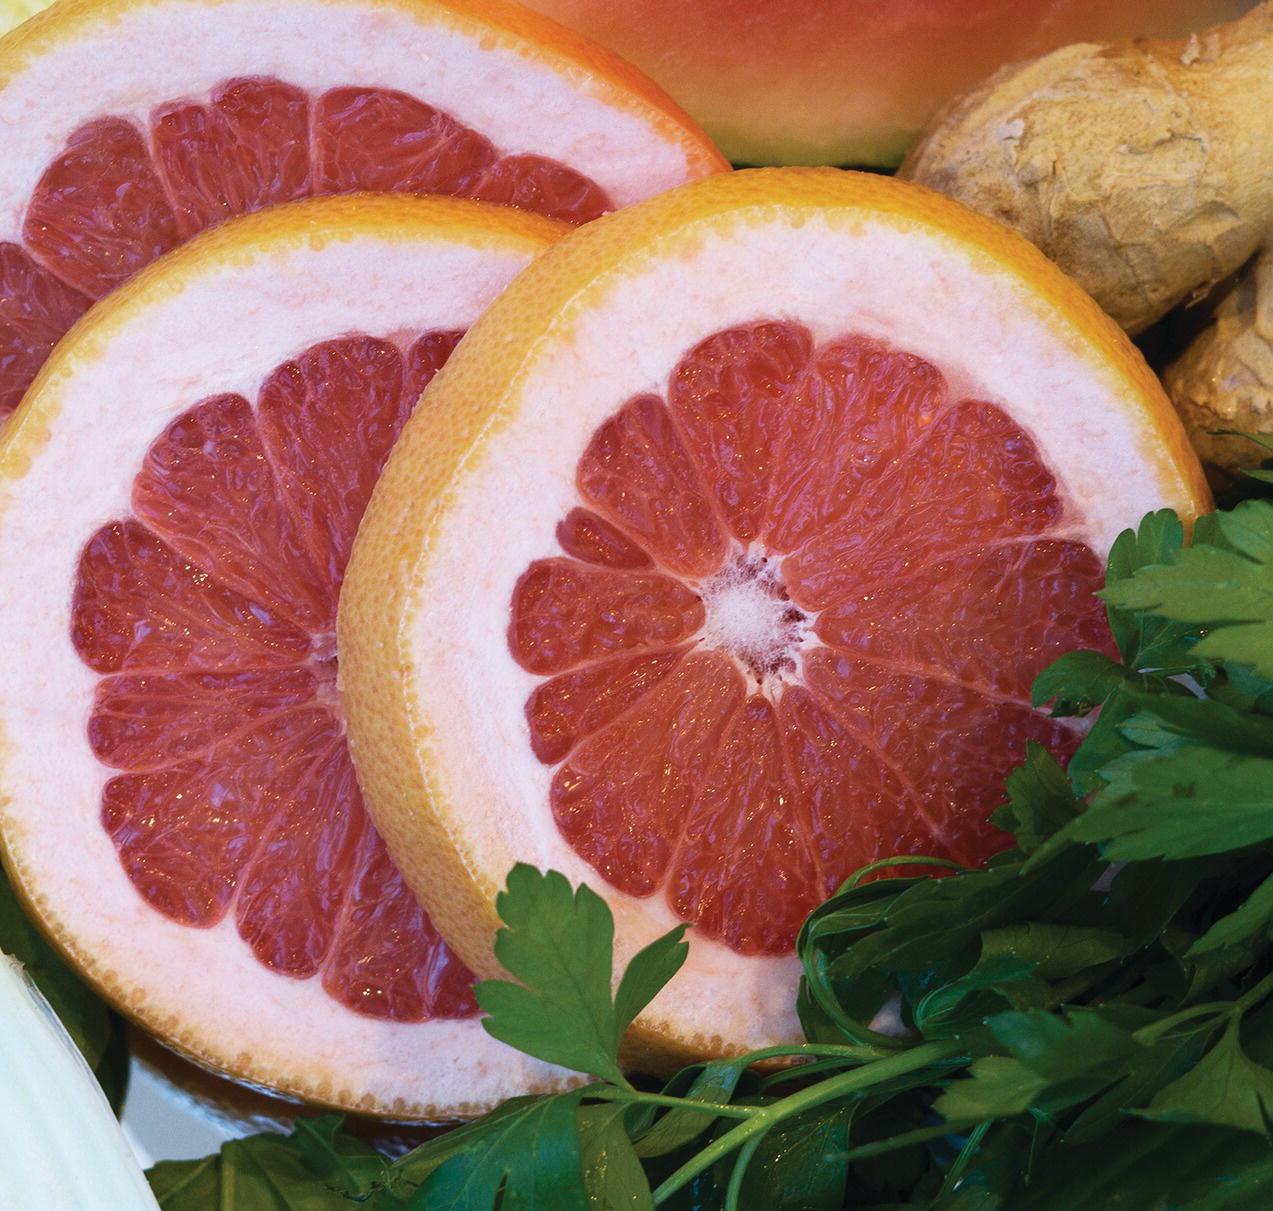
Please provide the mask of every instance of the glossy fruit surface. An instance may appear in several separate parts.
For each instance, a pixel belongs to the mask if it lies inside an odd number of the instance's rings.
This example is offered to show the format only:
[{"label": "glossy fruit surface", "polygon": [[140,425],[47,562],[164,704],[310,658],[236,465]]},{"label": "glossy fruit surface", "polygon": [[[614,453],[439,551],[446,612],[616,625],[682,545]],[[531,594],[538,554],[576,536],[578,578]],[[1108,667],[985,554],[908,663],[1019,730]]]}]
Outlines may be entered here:
[{"label": "glossy fruit surface", "polygon": [[936,107],[1005,63],[1038,55],[1066,43],[1136,36],[1178,36],[1229,19],[1250,6],[1250,0],[1139,0],[1115,5],[1101,0],[719,0],[529,0],[534,7],[620,53],[663,85],[708,131],[731,160],[750,164],[895,165]]}]

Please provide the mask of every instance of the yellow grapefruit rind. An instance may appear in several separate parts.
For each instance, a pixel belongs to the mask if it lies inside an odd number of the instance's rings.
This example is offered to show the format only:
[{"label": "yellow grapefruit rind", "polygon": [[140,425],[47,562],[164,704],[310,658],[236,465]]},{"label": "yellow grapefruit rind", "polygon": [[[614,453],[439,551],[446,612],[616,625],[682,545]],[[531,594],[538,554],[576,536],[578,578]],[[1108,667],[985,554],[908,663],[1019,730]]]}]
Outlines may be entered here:
[{"label": "yellow grapefruit rind", "polygon": [[[869,232],[875,224],[936,235],[987,272],[1016,280],[1019,305],[1041,315],[1101,383],[1108,383],[1112,406],[1124,408],[1140,460],[1159,498],[1189,518],[1209,506],[1201,469],[1157,380],[1121,330],[1071,281],[1022,238],[939,195],[885,178],[828,169],[751,170],[695,183],[607,217],[573,233],[534,262],[486,312],[426,393],[426,402],[397,444],[360,529],[340,606],[339,632],[351,744],[364,793],[397,862],[455,948],[480,975],[499,975],[490,946],[499,923],[493,906],[507,871],[486,868],[474,855],[468,818],[501,810],[450,788],[434,736],[439,710],[463,710],[458,703],[429,703],[412,648],[437,543],[465,490],[466,469],[490,441],[514,420],[538,363],[566,346],[599,297],[611,297],[642,266],[735,234],[745,250],[748,228],[819,220],[849,234]],[[726,1025],[689,1031],[655,1002],[629,1032],[629,1055],[653,1068],[664,1068],[691,1057],[735,1053],[741,1045]],[[481,710],[483,686],[475,685],[475,710]],[[577,366],[580,385],[588,381],[588,366]],[[705,307],[716,284],[704,283]],[[731,989],[720,987],[716,997],[728,1001]]]},{"label": "yellow grapefruit rind", "polygon": [[[373,238],[378,245],[456,245],[527,261],[570,228],[553,220],[504,207],[447,198],[364,194],[311,199],[233,219],[193,239],[146,268],[89,311],[56,347],[0,438],[0,531],[9,523],[15,492],[59,427],[64,433],[63,396],[83,370],[108,352],[120,334],[147,320],[157,307],[199,285],[201,277],[302,250]],[[164,1011],[141,982],[114,964],[103,948],[80,938],[58,909],[51,888],[59,874],[28,855],[39,822],[30,819],[30,808],[12,791],[11,771],[19,756],[4,724],[7,713],[26,709],[0,689],[0,858],[30,916],[52,943],[104,998],[190,1060],[261,1090],[317,1104],[405,1122],[474,1117],[517,1089],[434,1102],[424,1087],[386,1100],[340,1082],[343,1057],[314,1055],[287,1066],[265,1048],[255,1048],[249,1021],[228,1024],[239,1040],[237,1049],[210,1041],[201,1024]],[[548,1090],[578,1083],[575,1076],[540,1065],[535,1087]],[[24,589],[12,580],[0,590],[0,614],[6,613],[5,598]],[[96,803],[82,806],[93,828],[98,824]],[[304,1041],[311,1025],[297,1019],[296,1036]],[[73,536],[72,566],[86,534]],[[151,913],[137,897],[135,911]],[[131,481],[132,468],[119,473]]]}]

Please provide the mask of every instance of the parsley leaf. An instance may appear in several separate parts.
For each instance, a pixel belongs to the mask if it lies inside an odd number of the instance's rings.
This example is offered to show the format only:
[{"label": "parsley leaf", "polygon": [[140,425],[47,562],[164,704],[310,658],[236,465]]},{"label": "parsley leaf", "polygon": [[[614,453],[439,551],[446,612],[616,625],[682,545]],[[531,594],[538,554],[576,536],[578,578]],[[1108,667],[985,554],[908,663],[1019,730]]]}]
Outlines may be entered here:
[{"label": "parsley leaf", "polygon": [[1132,575],[1108,586],[1101,594],[1115,610],[1134,611],[1192,625],[1206,632],[1193,649],[1195,656],[1249,665],[1262,677],[1273,678],[1273,506],[1264,501],[1245,501],[1229,514],[1217,514],[1209,544],[1196,541],[1192,546],[1176,551],[1169,566],[1140,566]]},{"label": "parsley leaf", "polygon": [[1028,1184],[1006,1204],[1010,1211],[1067,1211],[1088,1207],[1096,1211],[1238,1211],[1250,1211],[1273,1204],[1273,1152],[1263,1140],[1230,1129],[1201,1126],[1182,1127],[1123,1120],[1125,1125],[1113,1135],[1078,1146],[1046,1148]]},{"label": "parsley leaf", "polygon": [[1267,942],[1273,930],[1273,875],[1269,875],[1234,912],[1220,918],[1190,946],[1186,957],[1194,957],[1245,944],[1254,938]]},{"label": "parsley leaf", "polygon": [[848,1171],[848,1153],[852,1108],[843,1105],[831,1113],[797,1116],[775,1127],[764,1136],[748,1166],[741,1191],[740,1205],[750,1208],[765,1208],[769,1211],[839,1211],[843,1207]]},{"label": "parsley leaf", "polygon": [[1187,745],[1171,750],[1141,750],[1113,760],[1107,768],[1108,786],[1096,796],[1091,808],[1064,830],[1070,839],[1104,842],[1104,853],[1111,861],[1184,858],[1227,851],[1273,838],[1273,758],[1258,758],[1198,745]]},{"label": "parsley leaf", "polygon": [[991,818],[998,827],[1014,835],[1018,849],[1027,854],[1033,853],[1051,836],[1081,812],[1081,804],[1060,764],[1046,748],[1034,741],[1029,741],[1024,763],[1009,775],[1006,782],[1008,803]]},{"label": "parsley leaf", "polygon": [[1241,1049],[1236,1017],[1215,1047],[1188,1072],[1158,1092],[1143,1115],[1148,1118],[1174,1122],[1204,1122],[1267,1134],[1273,1113],[1273,1072],[1249,1059]]},{"label": "parsley leaf", "polygon": [[617,1057],[621,1036],[629,1024],[680,967],[689,947],[681,940],[687,926],[678,927],[641,950],[630,962],[612,1001],[613,919],[606,902],[584,885],[575,892],[559,872],[542,873],[523,863],[509,873],[507,888],[497,899],[497,909],[506,926],[497,937],[494,952],[507,971],[522,983],[487,979],[474,987],[478,1003],[487,1014],[483,1025],[492,1036],[544,1061],[626,1085]]},{"label": "parsley leaf", "polygon": [[1170,564],[1183,547],[1184,529],[1179,518],[1169,509],[1145,515],[1136,531],[1126,530],[1117,537],[1108,554],[1105,597],[1111,631],[1127,670],[1159,669],[1192,662],[1187,646],[1191,630],[1179,624],[1148,616],[1140,608],[1131,608],[1121,599],[1119,586],[1135,576],[1146,574],[1145,570]]},{"label": "parsley leaf", "polygon": [[1051,713],[1054,717],[1081,716],[1089,713],[1122,687],[1129,684],[1134,688],[1144,688],[1145,675],[1133,676],[1123,665],[1100,652],[1081,650],[1062,655],[1037,675],[1032,686],[1032,705],[1039,707],[1051,702]]},{"label": "parsley leaf", "polygon": [[364,1197],[388,1177],[389,1165],[375,1150],[340,1129],[340,1116],[325,1116],[311,1120],[299,1120],[292,1136],[267,1133],[227,1142],[216,1155],[196,1161],[160,1162],[146,1173],[160,1206],[165,1211],[347,1211],[352,1206],[348,1196]]},{"label": "parsley leaf", "polygon": [[582,1107],[577,1116],[587,1202],[590,1211],[653,1211],[654,1205],[647,1178],[622,1120],[628,1108],[621,1104]]},{"label": "parsley leaf", "polygon": [[[715,1061],[681,1070],[664,1088],[664,1095],[676,1095],[690,1103],[726,1103],[730,1100],[750,1062],[747,1057]],[[693,1108],[670,1109],[660,1116],[637,1140],[636,1151],[641,1157],[654,1157],[682,1148],[701,1136],[715,1121],[711,1116]]]},{"label": "parsley leaf", "polygon": [[588,1199],[583,1174],[579,1132],[576,1117],[583,1090],[575,1090],[545,1098],[519,1098],[508,1101],[484,1121],[484,1129],[471,1134],[464,1148],[441,1163],[408,1206],[414,1211],[530,1211],[531,1207],[561,1211],[587,1211]]}]

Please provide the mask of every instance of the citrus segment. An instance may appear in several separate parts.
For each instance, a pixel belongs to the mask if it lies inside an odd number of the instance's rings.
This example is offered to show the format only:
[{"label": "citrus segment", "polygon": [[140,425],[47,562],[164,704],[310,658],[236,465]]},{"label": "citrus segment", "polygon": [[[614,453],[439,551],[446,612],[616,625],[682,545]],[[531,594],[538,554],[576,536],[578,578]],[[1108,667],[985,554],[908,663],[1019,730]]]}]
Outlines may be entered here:
[{"label": "citrus segment", "polygon": [[40,266],[17,244],[0,242],[0,417],[7,416],[16,406],[55,342],[90,305],[91,300]]},{"label": "citrus segment", "polygon": [[[230,223],[178,250],[101,304],[62,348],[9,432],[0,466],[6,486],[0,614],[41,653],[16,671],[0,702],[4,736],[0,822],[9,863],[46,927],[108,995],[194,1058],[266,1086],[348,1107],[408,1117],[464,1112],[530,1086],[560,1084],[568,1076],[517,1057],[484,1035],[466,965],[448,948],[400,875],[366,812],[348,752],[333,630],[348,553],[377,473],[421,392],[490,297],[561,229],[550,221],[479,203],[366,195],[302,201]],[[33,556],[26,543],[56,516],[56,532]],[[40,754],[58,749],[57,769],[36,774]],[[75,492],[46,492],[59,475]]]},{"label": "citrus segment", "polygon": [[45,268],[96,300],[178,242],[177,222],[138,130],[122,118],[108,117],[91,122],[71,134],[63,151],[50,163],[32,193],[23,228],[25,245]]},{"label": "citrus segment", "polygon": [[669,644],[688,637],[701,627],[703,606],[691,589],[666,576],[593,568],[559,559],[536,561],[516,585],[509,640],[521,663],[536,673],[560,672],[582,663],[636,647]]},{"label": "citrus segment", "polygon": [[[175,558],[188,559],[205,571],[216,569],[218,585],[237,590],[256,605],[307,629],[321,627],[335,608],[335,593],[307,552],[310,531],[280,500],[274,461],[262,442],[253,409],[242,396],[226,395],[211,398],[182,414],[151,447],[132,488],[135,515],[173,548]],[[88,582],[97,581],[94,568],[81,566],[81,577]],[[90,636],[84,655],[91,665],[96,654]]]},{"label": "citrus segment", "polygon": [[[0,309],[0,350],[21,350],[6,364],[0,409],[11,412],[53,342],[84,308],[80,294],[96,300],[179,241],[225,218],[308,196],[363,191],[438,193],[502,202],[575,223],[725,165],[706,139],[641,75],[545,19],[510,9],[499,0],[316,0],[299,6],[280,0],[238,0],[217,7],[181,0],[152,5],[126,0],[102,0],[95,4],[57,6],[0,43],[0,160],[9,178],[0,190],[0,257],[35,261],[22,271],[0,264],[14,292]],[[157,49],[166,59],[161,70],[133,51],[138,44]]]},{"label": "citrus segment", "polygon": [[989,822],[1008,773],[1035,740],[1065,759],[1079,738],[1068,724],[1030,706],[1030,681],[1051,658],[1076,646],[1112,650],[1098,589],[1104,549],[1122,527],[1164,504],[1191,515],[1207,500],[1199,470],[1150,371],[1109,320],[1027,245],[928,191],[858,174],[788,170],[739,173],[685,187],[579,229],[530,267],[469,333],[394,447],[360,530],[339,612],[346,705],[363,790],[405,874],[467,962],[488,971],[494,897],[514,860],[555,868],[605,894],[615,912],[620,951],[629,954],[680,919],[693,922],[689,963],[637,1024],[634,1045],[680,1056],[761,1046],[793,1037],[794,937],[805,914],[859,866],[905,854],[978,865],[1007,841]]},{"label": "citrus segment", "polygon": [[[376,476],[427,375],[419,369],[405,392],[404,351],[384,340],[363,336],[326,340],[267,374],[255,409],[239,395],[214,396],[181,414],[152,445],[132,488],[134,516],[105,527],[108,536],[131,524],[135,537],[127,551],[107,554],[107,543],[90,539],[80,560],[75,598],[94,607],[77,611],[72,631],[77,651],[91,669],[107,667],[117,630],[151,635],[165,626],[152,612],[171,598],[178,562],[198,570],[201,592],[186,608],[205,633],[226,619],[216,606],[227,590],[240,592],[252,617],[281,616],[310,632],[296,665],[279,670],[275,655],[263,667],[252,660],[251,645],[227,634],[220,649],[240,656],[211,666],[188,660],[180,674],[147,677],[145,664],[129,659],[130,674],[102,681],[88,726],[95,754],[108,766],[126,772],[106,782],[102,818],[135,888],[155,908],[185,925],[213,926],[233,907],[238,930],[263,965],[300,979],[322,972],[324,989],[356,1011],[396,1016],[404,1010],[402,997],[366,995],[371,967],[387,962],[412,985],[423,989],[453,969],[460,984],[472,981],[419,912],[368,823],[345,745],[335,683],[335,605],[350,545]],[[351,986],[326,968],[329,955],[342,951],[346,903],[373,865],[381,867],[377,914],[356,919],[363,969]],[[152,567],[156,543],[168,545],[165,582],[156,586]],[[455,334],[425,333],[409,345],[432,351]],[[419,995],[407,1003],[419,1017],[426,1013]],[[416,930],[403,929],[403,914],[419,917]],[[462,1011],[477,1012],[470,996]]]},{"label": "citrus segment", "polygon": [[[218,668],[240,663],[255,665],[302,660],[308,653],[311,641],[304,631],[264,609],[250,598],[219,583],[209,583],[199,568],[182,560],[143,525],[131,519],[102,527],[83,548],[73,582],[71,633],[75,648],[89,667],[102,674],[135,669],[151,672],[175,668]],[[138,618],[148,618],[146,626],[137,626]]]},{"label": "citrus segment", "polygon": [[[1004,776],[1023,753],[1023,735],[1068,753],[1072,733],[1029,710],[1029,685],[1048,660],[1074,647],[1113,650],[1100,601],[1102,563],[1086,544],[1047,537],[1070,523],[1032,440],[996,406],[952,399],[940,372],[924,359],[848,335],[818,349],[807,326],[789,321],[746,325],[712,334],[670,370],[666,401],[648,393],[625,405],[593,433],[575,476],[581,497],[659,571],[596,568],[563,558],[535,560],[516,584],[511,603],[510,649],[531,674],[560,674],[526,700],[532,746],[541,760],[556,766],[549,800],[562,835],[609,883],[634,896],[663,889],[674,912],[743,953],[790,952],[802,918],[856,869],[899,852],[919,852],[976,866],[1007,840],[986,825]],[[896,810],[876,793],[873,779],[842,779],[833,810],[798,767],[808,734],[784,714],[784,691],[808,684],[808,707],[835,716],[887,767],[906,771],[909,824],[899,837]],[[907,703],[906,721],[855,717],[853,686],[863,681]],[[848,473],[799,492],[791,485],[820,460],[814,437]],[[667,647],[689,643],[726,659],[689,658],[672,677]],[[815,837],[852,833],[855,823],[866,828],[831,856]],[[986,735],[984,718],[998,708],[1019,719]],[[911,743],[918,727],[943,736],[941,745]],[[824,649],[841,651],[868,663],[827,662]],[[974,784],[952,786],[953,771],[978,770]],[[816,658],[822,685],[808,681],[804,664]],[[837,503],[814,521],[808,509],[829,500]]]},{"label": "citrus segment", "polygon": [[151,114],[150,138],[156,166],[167,187],[181,235],[185,238],[226,217],[305,197],[315,192],[310,160],[309,97],[303,90],[272,79],[248,78],[224,82],[213,89],[206,104],[175,101],[158,105]]}]

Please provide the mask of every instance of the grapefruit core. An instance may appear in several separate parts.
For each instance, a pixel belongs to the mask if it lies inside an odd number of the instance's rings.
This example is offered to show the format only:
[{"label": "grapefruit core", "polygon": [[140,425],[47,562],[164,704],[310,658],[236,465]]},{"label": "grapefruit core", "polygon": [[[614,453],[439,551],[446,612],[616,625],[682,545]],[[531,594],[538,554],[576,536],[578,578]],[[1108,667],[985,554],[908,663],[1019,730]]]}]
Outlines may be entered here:
[{"label": "grapefruit core", "polygon": [[678,1056],[736,1051],[796,1038],[794,934],[803,915],[860,864],[907,852],[978,863],[1005,842],[985,821],[1030,738],[1066,755],[1076,737],[1028,704],[1031,677],[1061,650],[1110,646],[1096,589],[1108,542],[1149,508],[1195,513],[1207,500],[1200,469],[1156,380],[1119,329],[1024,240],[933,193],[891,180],[827,169],[731,173],[667,193],[573,233],[528,268],[470,332],[396,445],[360,530],[341,605],[340,632],[352,750],[369,804],[403,872],[466,962],[489,972],[494,897],[515,860],[558,869],[608,897],[624,957],[681,919],[695,922],[687,965],[637,1025],[636,1046]]},{"label": "grapefruit core", "polygon": [[1252,5],[1247,0],[952,0],[529,0],[530,6],[597,40],[649,73],[704,126],[731,160],[749,164],[896,165],[935,108],[1008,62],[1038,55],[1067,43],[1143,36],[1178,37],[1234,17]]},{"label": "grapefruit core", "polygon": [[8,428],[0,455],[0,624],[13,641],[0,697],[0,829],[6,861],[39,922],[78,968],[113,1002],[189,1057],[264,1087],[336,1106],[403,1119],[472,1113],[514,1093],[566,1079],[490,1040],[477,1020],[468,973],[418,907],[365,814],[346,749],[333,637],[336,600],[354,532],[380,464],[425,383],[490,298],[564,227],[510,208],[448,199],[364,195],[292,203],[224,224],[151,266],[90,312],[57,349]]},{"label": "grapefruit core", "polygon": [[704,136],[640,73],[555,23],[498,0],[105,0],[68,2],[43,12],[0,43],[0,417],[13,410],[55,340],[94,301],[167,249],[225,217],[312,195],[370,190],[452,194],[514,204],[575,223],[726,166]]}]

